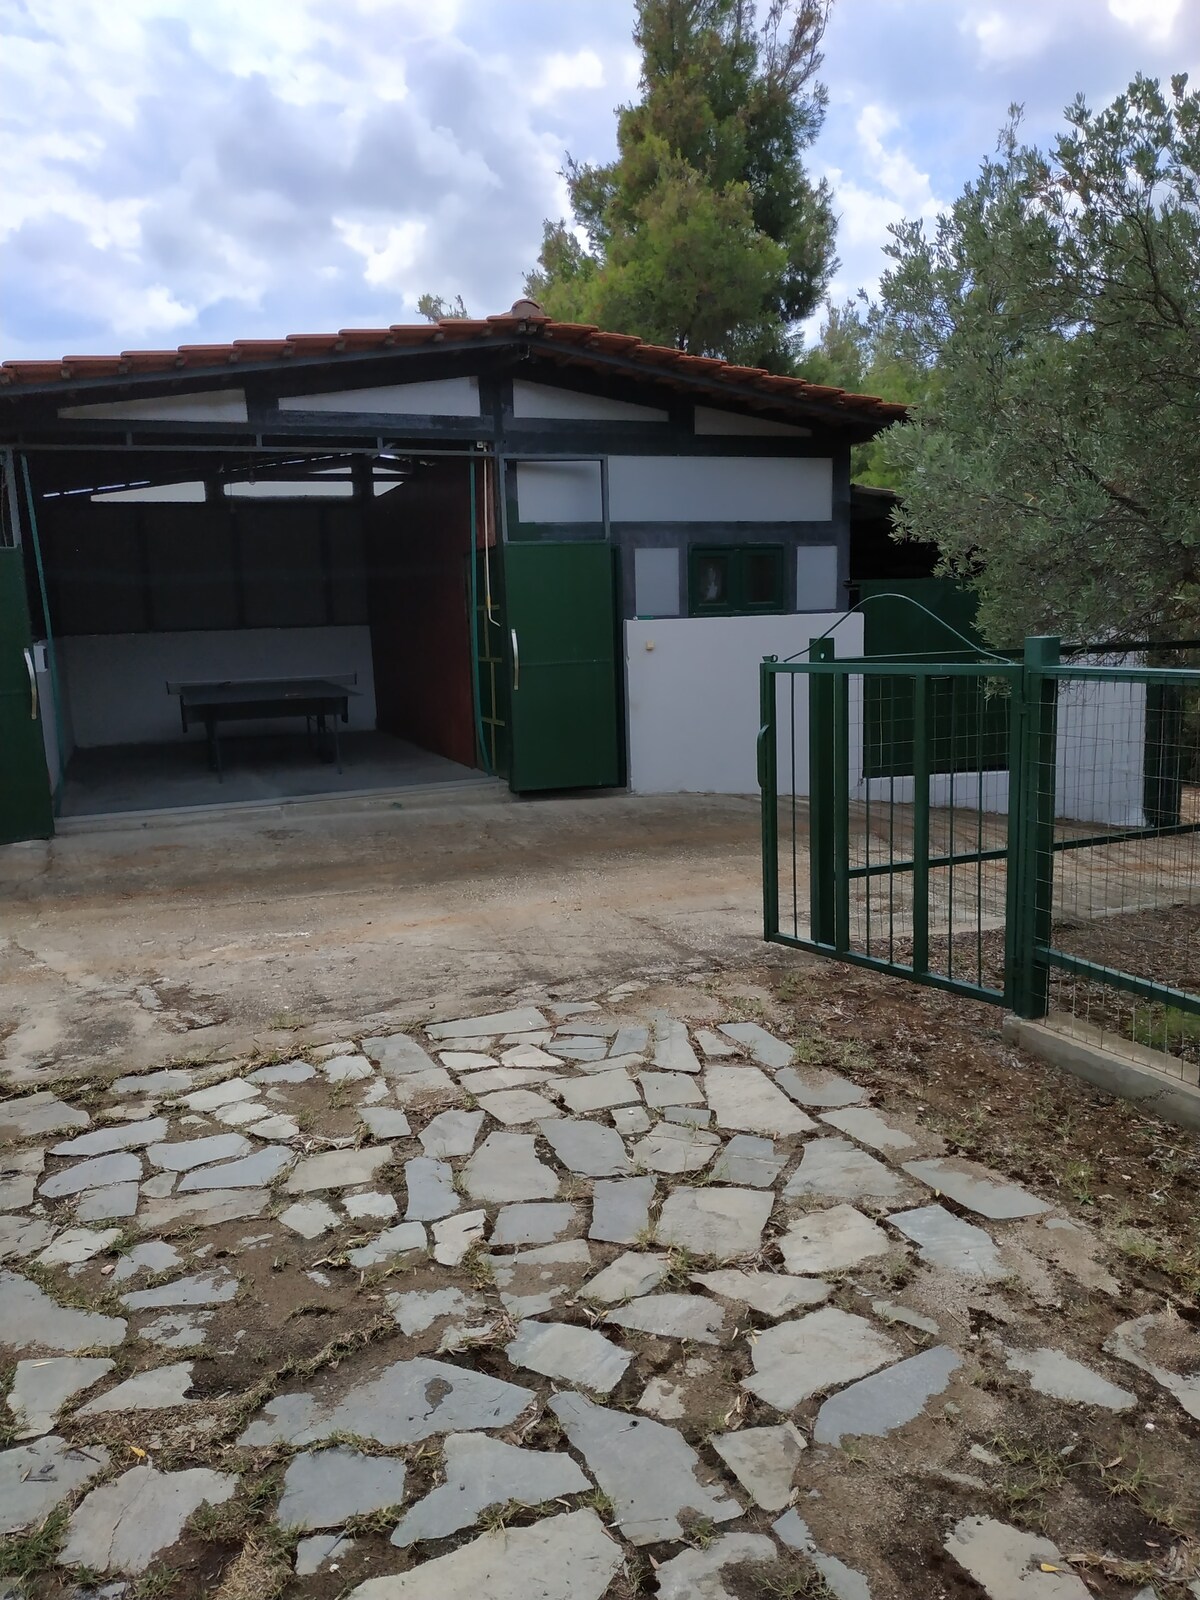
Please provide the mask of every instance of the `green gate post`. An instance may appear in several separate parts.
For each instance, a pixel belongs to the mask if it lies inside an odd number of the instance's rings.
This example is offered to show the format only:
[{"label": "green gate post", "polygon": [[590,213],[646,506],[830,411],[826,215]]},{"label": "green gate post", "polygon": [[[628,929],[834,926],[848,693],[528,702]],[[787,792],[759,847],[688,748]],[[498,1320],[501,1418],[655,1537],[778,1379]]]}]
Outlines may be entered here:
[{"label": "green gate post", "polygon": [[1018,1016],[1034,1019],[1045,1016],[1049,1005],[1049,967],[1043,953],[1051,937],[1056,797],[1056,749],[1058,681],[1043,670],[1061,661],[1061,643],[1057,637],[1037,636],[1025,640],[1020,702],[1019,768],[1010,777],[1010,840],[1015,840],[1015,851],[1010,853],[1009,870],[1015,874],[1006,945],[1010,1004]]},{"label": "green gate post", "polygon": [[[832,948],[836,945],[835,736],[836,726],[834,674],[812,673],[808,674],[809,696],[810,935],[812,942]],[[811,661],[833,661],[836,646],[831,638],[812,641],[808,655]]]},{"label": "green gate post", "polygon": [[779,931],[778,904],[778,821],[776,708],[775,675],[771,669],[770,659],[760,663],[760,726],[757,743],[758,780],[760,788],[764,939],[771,940]]}]

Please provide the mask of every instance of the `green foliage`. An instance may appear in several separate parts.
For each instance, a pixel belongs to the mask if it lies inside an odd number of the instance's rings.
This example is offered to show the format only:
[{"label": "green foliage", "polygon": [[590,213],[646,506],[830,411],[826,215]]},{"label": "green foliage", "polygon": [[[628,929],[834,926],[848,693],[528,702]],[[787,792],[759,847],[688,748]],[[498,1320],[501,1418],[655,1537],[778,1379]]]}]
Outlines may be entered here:
[{"label": "green foliage", "polygon": [[547,221],[538,265],[524,287],[554,318],[591,322],[694,352],[790,371],[795,354],[794,324],[813,310],[832,272],[834,223],[828,188],[808,180],[801,158],[823,121],[826,91],[815,81],[829,0],[771,0],[762,28],[756,28],[751,0],[638,0],[635,40],[642,54],[641,101],[618,112],[618,159],[602,167],[567,160],[565,170],[576,225]]},{"label": "green foliage", "polygon": [[892,344],[912,366],[938,376],[910,426],[892,429],[884,449],[902,478],[906,499],[897,521],[902,534],[939,543],[946,570],[968,573],[981,596],[979,624],[996,644],[1041,631],[1094,640],[1118,635],[1167,638],[1193,634],[1200,620],[1200,99],[1178,75],[1167,92],[1141,75],[1109,107],[1093,113],[1080,98],[1065,112],[1069,127],[1047,154],[1019,144],[1016,108],[993,157],[928,236],[920,222],[898,226],[889,252],[896,262],[882,285],[882,312]]},{"label": "green foliage", "polygon": [[468,319],[469,315],[461,294],[454,297],[452,302],[431,293],[424,293],[417,299],[417,312],[428,321]]}]

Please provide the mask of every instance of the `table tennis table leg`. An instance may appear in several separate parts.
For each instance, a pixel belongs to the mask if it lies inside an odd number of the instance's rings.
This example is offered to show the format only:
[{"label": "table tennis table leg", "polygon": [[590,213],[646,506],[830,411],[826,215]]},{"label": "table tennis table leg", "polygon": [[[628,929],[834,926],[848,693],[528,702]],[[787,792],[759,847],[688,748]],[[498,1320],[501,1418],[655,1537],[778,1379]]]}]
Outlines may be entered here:
[{"label": "table tennis table leg", "polygon": [[218,777],[218,781],[223,783],[223,774],[220,751],[219,735],[215,718],[207,718],[205,724],[208,741],[210,769],[215,770]]},{"label": "table tennis table leg", "polygon": [[332,728],[336,770],[339,775],[343,772],[340,754],[340,746],[338,728],[338,717],[335,710],[332,719]]}]

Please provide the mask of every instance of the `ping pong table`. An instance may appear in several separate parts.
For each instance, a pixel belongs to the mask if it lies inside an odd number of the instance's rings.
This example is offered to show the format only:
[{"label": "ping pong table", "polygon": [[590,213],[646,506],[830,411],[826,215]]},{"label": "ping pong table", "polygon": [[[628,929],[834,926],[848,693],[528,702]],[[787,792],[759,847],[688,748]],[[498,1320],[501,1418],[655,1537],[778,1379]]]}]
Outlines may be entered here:
[{"label": "ping pong table", "polygon": [[358,694],[358,690],[337,679],[297,678],[293,679],[234,680],[167,683],[167,691],[179,697],[183,732],[188,733],[189,723],[203,723],[206,731],[210,766],[223,782],[219,729],[224,722],[303,716],[310,736],[315,718],[319,742],[329,737],[338,773],[342,772],[337,719],[347,723],[349,696]]}]

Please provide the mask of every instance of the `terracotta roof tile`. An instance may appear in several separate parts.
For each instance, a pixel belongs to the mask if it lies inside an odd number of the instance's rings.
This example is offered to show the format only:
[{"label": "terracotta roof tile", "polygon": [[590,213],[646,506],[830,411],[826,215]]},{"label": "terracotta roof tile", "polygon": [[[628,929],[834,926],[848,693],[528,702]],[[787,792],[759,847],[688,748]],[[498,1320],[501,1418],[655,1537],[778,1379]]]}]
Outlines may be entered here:
[{"label": "terracotta roof tile", "polygon": [[660,382],[721,398],[740,390],[740,398],[759,405],[793,402],[884,424],[903,418],[905,406],[838,389],[645,342],[633,335],[602,330],[594,325],[553,321],[530,302],[518,302],[510,311],[483,319],[455,318],[432,323],[393,325],[387,328],[346,328],[336,333],[294,334],[284,339],[239,339],[227,344],[190,344],[174,350],[123,351],[119,356],[68,356],[56,361],[16,360],[0,363],[0,384],[9,389],[53,383],[66,385],[77,379],[193,369],[248,361],[265,362],[297,356],[343,356],[371,350],[442,345],[523,330],[566,365],[596,366],[614,360],[653,371]]}]

